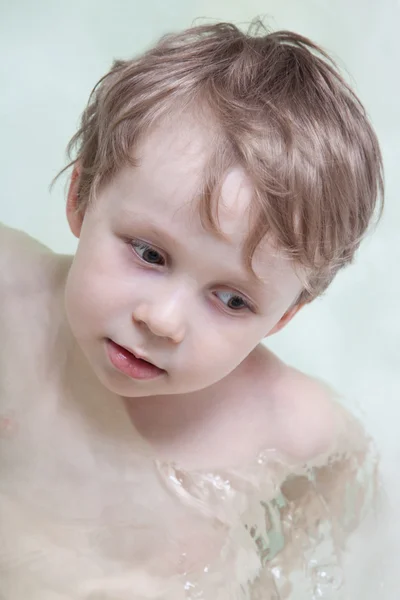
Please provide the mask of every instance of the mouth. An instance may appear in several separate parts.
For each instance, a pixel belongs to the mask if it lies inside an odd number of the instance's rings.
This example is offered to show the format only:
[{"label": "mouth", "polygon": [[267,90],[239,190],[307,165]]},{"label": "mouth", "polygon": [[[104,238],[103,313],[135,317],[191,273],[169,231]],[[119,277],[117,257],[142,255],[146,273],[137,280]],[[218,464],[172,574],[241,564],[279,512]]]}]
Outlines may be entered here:
[{"label": "mouth", "polygon": [[160,368],[145,358],[129,349],[116,343],[110,339],[106,339],[107,353],[111,364],[119,371],[133,379],[146,380],[157,378],[166,373],[166,371]]}]

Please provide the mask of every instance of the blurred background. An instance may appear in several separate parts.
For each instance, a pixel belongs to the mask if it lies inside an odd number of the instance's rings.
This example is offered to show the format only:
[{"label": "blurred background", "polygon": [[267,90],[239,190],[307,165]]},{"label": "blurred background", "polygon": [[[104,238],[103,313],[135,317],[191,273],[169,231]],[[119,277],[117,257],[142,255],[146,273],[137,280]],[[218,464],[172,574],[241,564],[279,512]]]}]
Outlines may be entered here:
[{"label": "blurred background", "polygon": [[[381,142],[386,172],[386,211],[377,231],[363,243],[353,266],[340,273],[326,294],[301,312],[287,329],[267,341],[269,346],[292,365],[328,382],[339,391],[347,405],[359,414],[376,441],[382,457],[382,473],[385,492],[395,515],[400,499],[398,479],[400,456],[400,321],[399,308],[400,280],[400,204],[398,200],[400,144],[400,40],[399,36],[400,0],[222,0],[67,0],[0,0],[0,71],[1,83],[0,106],[0,170],[1,174],[0,221],[26,231],[60,253],[73,253],[77,243],[67,225],[64,212],[67,175],[60,179],[50,194],[50,181],[66,163],[65,148],[75,129],[92,87],[109,68],[114,58],[128,58],[153,44],[162,34],[207,21],[232,21],[244,27],[256,16],[263,17],[266,25],[273,29],[290,29],[309,37],[330,52],[364,103]],[[395,527],[388,529],[383,551],[374,544],[374,552],[387,552],[388,560],[396,562],[397,533]]]}]

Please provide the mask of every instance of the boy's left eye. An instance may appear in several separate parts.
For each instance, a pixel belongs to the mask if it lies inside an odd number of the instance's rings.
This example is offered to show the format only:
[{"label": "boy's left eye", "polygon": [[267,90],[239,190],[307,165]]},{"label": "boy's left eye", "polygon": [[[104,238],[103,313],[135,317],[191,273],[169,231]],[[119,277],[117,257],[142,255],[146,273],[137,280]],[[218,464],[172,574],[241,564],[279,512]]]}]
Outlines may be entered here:
[{"label": "boy's left eye", "polygon": [[[140,240],[132,240],[130,243],[134,251],[140,259],[147,263],[160,266],[164,266],[166,263],[164,256],[154,247]],[[213,294],[220,299],[226,307],[233,311],[237,312],[245,310],[253,310],[249,302],[237,293],[223,290],[225,291],[217,291]]]},{"label": "boy's left eye", "polygon": [[131,242],[132,247],[137,255],[144,261],[150,264],[161,265],[161,266],[165,264],[165,260],[158,250],[142,241],[138,240],[135,240]]},{"label": "boy's left eye", "polygon": [[236,293],[227,291],[219,291],[214,294],[230,309],[234,311],[240,311],[244,309],[251,309],[249,303],[241,296]]}]

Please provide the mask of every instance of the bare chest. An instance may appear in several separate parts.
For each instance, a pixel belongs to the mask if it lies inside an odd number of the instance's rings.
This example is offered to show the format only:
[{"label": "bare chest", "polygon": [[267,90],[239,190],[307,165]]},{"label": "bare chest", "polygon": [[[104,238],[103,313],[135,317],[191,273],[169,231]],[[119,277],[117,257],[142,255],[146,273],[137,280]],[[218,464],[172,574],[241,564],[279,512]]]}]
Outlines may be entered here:
[{"label": "bare chest", "polygon": [[152,574],[151,585],[167,575],[182,573],[196,565],[208,561],[216,549],[215,540],[221,541],[222,532],[208,516],[203,516],[183,502],[173,493],[151,457],[133,439],[128,453],[122,434],[120,444],[114,436],[107,440],[97,428],[89,427],[84,413],[72,409],[56,389],[38,384],[36,377],[26,376],[22,380],[11,376],[13,370],[10,366],[8,379],[1,382],[0,442],[0,593],[11,600],[26,598],[57,600],[64,598],[88,599],[101,590],[110,589],[110,598],[125,598],[119,586],[131,590],[143,577],[143,573]]}]

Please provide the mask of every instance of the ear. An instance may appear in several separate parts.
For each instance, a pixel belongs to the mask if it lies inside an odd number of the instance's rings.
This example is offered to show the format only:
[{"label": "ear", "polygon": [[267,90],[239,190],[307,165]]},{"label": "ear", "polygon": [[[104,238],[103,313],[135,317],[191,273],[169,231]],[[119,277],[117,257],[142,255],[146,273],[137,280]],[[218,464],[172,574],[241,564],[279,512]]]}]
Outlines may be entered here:
[{"label": "ear", "polygon": [[278,322],[272,329],[265,337],[268,337],[279,331],[285,327],[293,318],[299,311],[299,310],[305,306],[309,302],[305,302],[300,304],[297,304],[288,309]]},{"label": "ear", "polygon": [[80,171],[80,166],[77,162],[74,166],[70,182],[67,199],[66,210],[67,218],[72,234],[79,239],[81,231],[84,216],[83,212],[79,210],[79,201],[78,194]]}]

